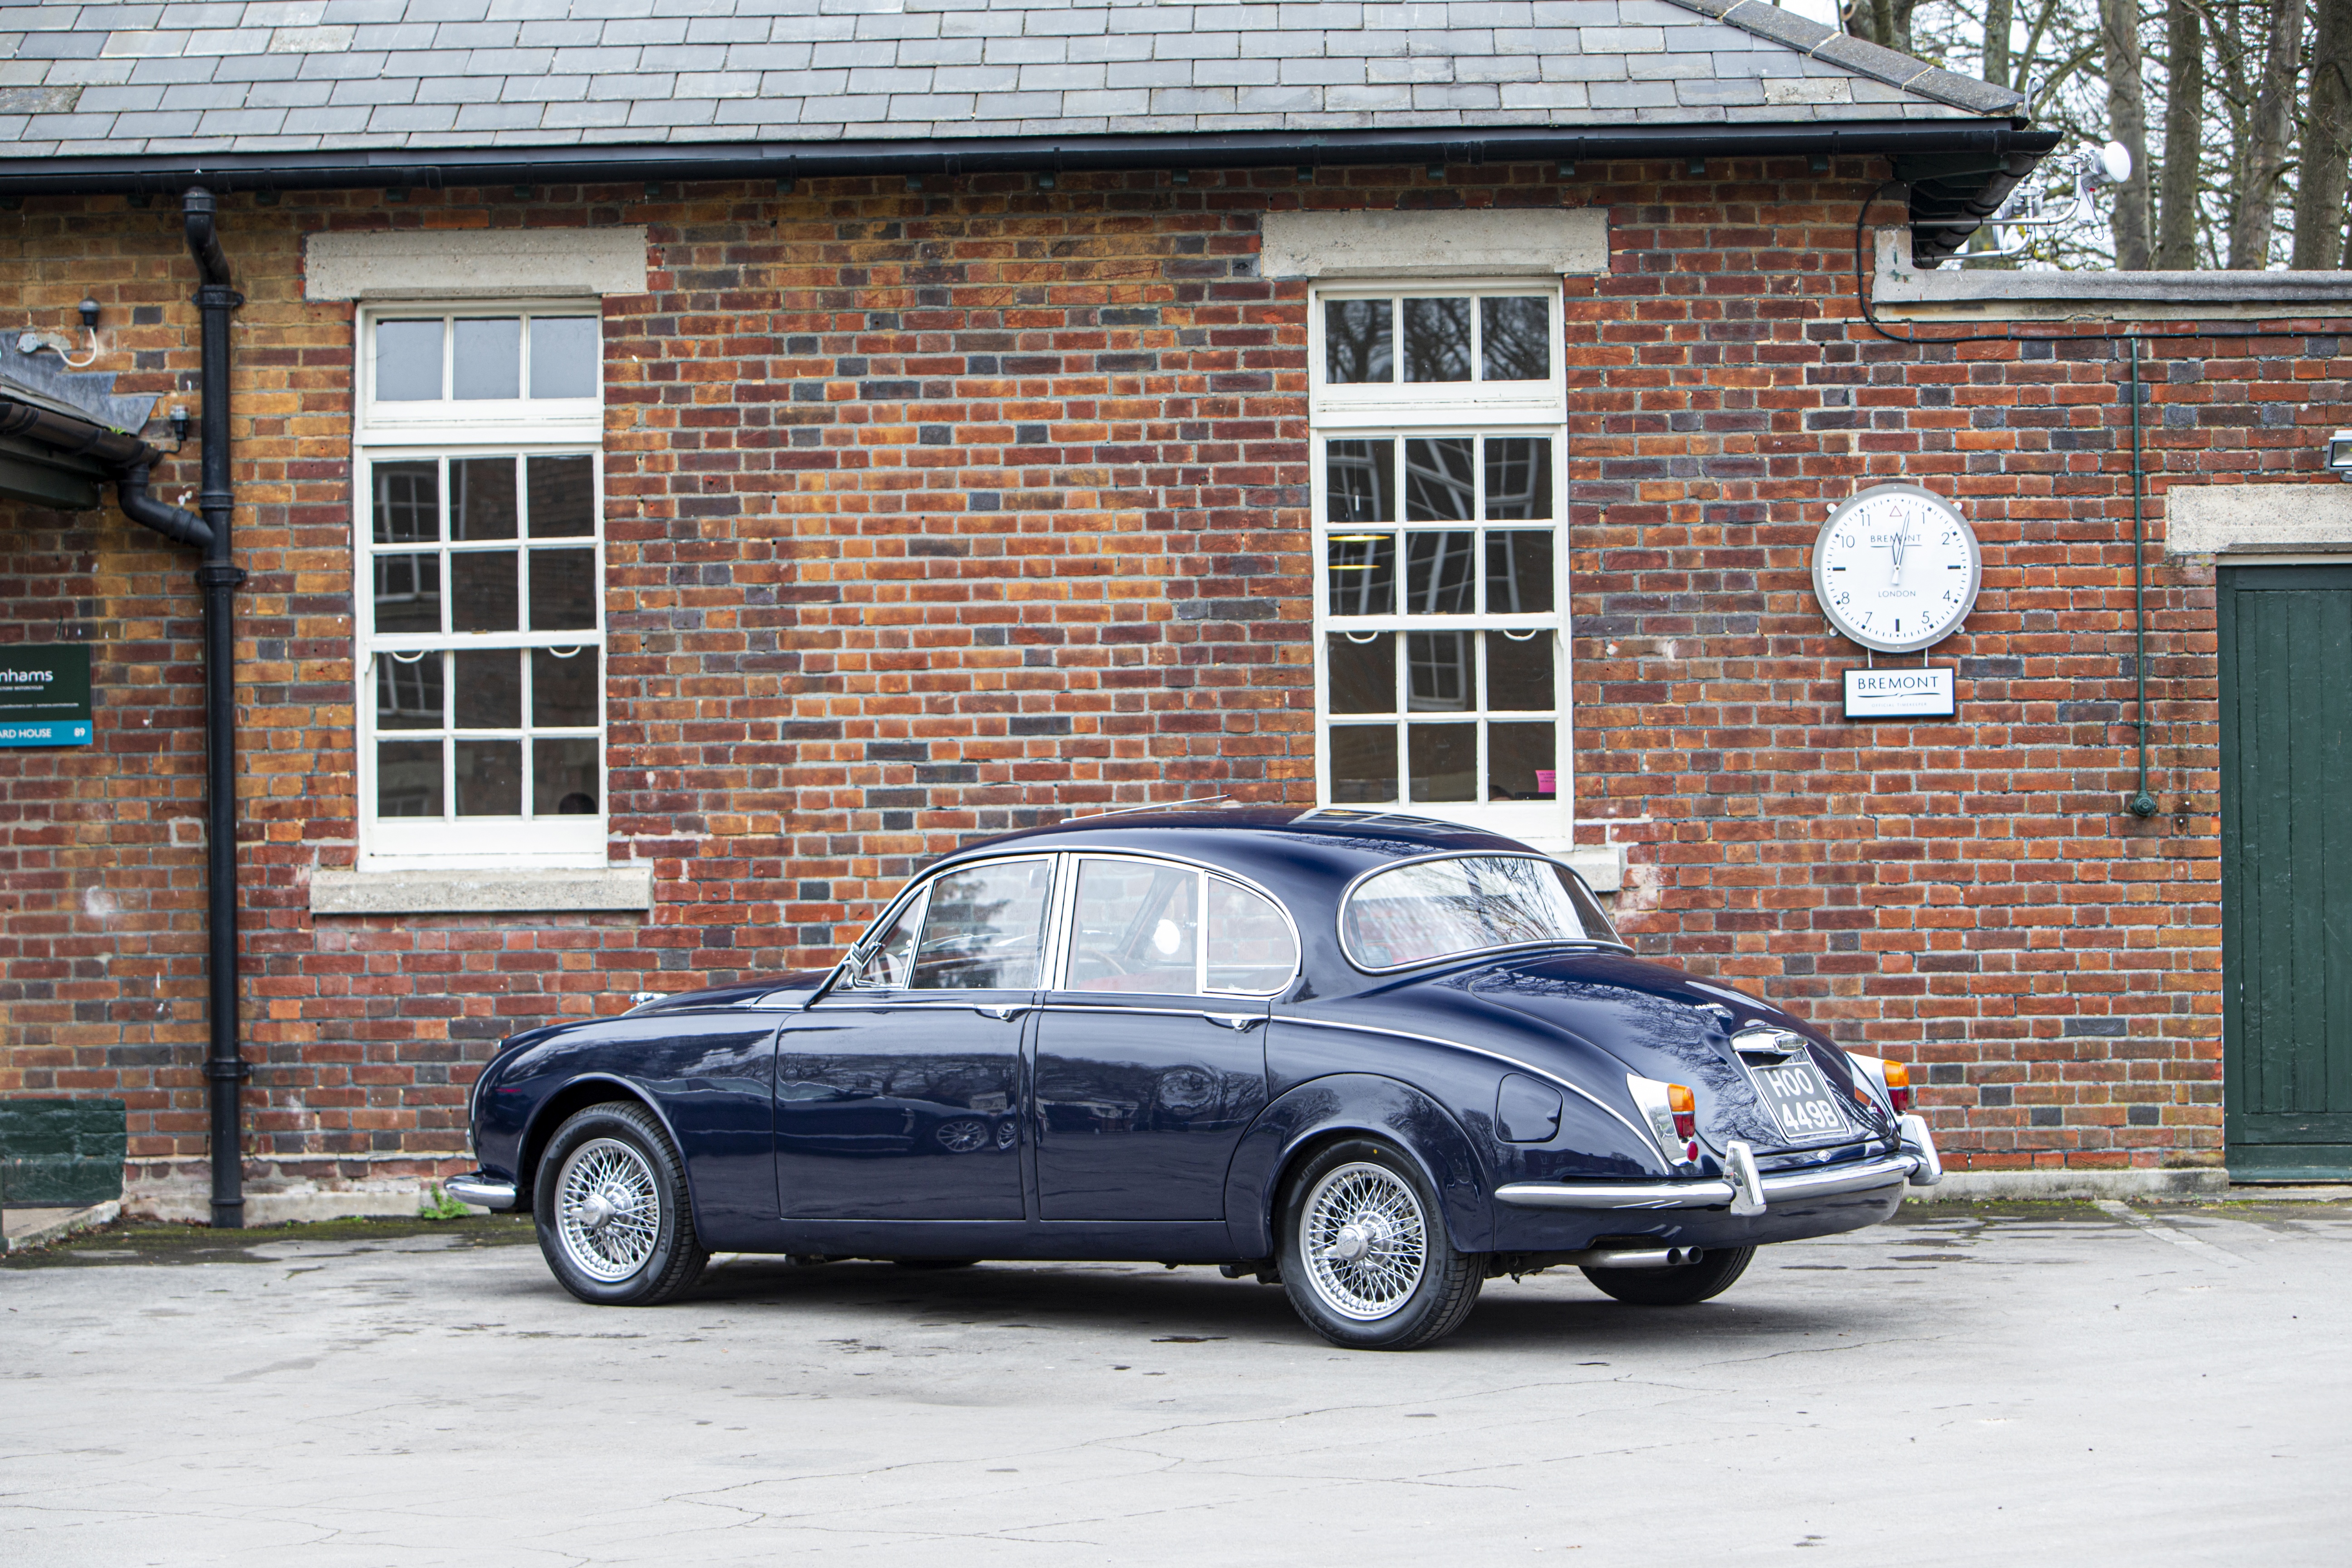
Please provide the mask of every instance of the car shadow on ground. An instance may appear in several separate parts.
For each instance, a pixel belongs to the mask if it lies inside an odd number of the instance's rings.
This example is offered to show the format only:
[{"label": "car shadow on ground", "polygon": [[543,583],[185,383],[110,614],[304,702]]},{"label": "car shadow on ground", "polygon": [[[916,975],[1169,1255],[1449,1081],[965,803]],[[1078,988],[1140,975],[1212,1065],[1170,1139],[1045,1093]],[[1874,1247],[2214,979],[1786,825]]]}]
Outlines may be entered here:
[{"label": "car shadow on ground", "polygon": [[[1168,1343],[1239,1339],[1324,1346],[1297,1318],[1282,1289],[1220,1277],[1213,1268],[997,1263],[932,1271],[870,1261],[796,1267],[779,1258],[740,1257],[715,1265],[690,1296],[665,1310],[709,1310],[713,1305],[787,1315],[797,1310],[878,1313],[877,1325],[901,1323],[908,1314],[926,1321],[1132,1334]],[[1601,1354],[1687,1343],[1694,1338],[1867,1338],[1913,1326],[1906,1304],[1864,1298],[1819,1305],[1739,1300],[1738,1285],[1715,1301],[1682,1308],[1639,1307],[1611,1300],[1575,1278],[1545,1276],[1542,1284],[1491,1281],[1465,1325],[1445,1342],[1465,1350],[1571,1349]],[[516,1294],[562,1295],[551,1278],[517,1279]]]}]

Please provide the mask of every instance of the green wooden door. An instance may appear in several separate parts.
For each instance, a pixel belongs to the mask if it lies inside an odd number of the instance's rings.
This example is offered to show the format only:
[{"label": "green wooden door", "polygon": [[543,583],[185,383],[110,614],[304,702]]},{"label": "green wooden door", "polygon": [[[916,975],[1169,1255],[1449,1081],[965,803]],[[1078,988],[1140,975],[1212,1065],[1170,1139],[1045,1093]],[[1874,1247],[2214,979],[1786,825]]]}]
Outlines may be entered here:
[{"label": "green wooden door", "polygon": [[2342,1179],[2352,1175],[2352,566],[2223,568],[2218,575],[2223,924],[2225,1137],[2230,1172],[2239,1179]]}]

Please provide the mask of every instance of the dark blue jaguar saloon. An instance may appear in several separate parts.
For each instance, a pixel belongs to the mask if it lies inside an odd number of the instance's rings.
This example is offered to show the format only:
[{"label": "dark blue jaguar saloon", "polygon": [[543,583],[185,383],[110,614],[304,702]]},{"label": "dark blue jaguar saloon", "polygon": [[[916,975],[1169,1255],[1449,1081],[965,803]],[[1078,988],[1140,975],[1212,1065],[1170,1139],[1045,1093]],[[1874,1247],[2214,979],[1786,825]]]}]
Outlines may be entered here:
[{"label": "dark blue jaguar saloon", "polygon": [[1849,1053],[1778,1007],[1634,956],[1574,872],[1511,838],[1397,814],[1247,808],[1105,816],[1000,837],[959,851],[913,880],[835,967],[650,1000],[620,1016],[531,1030],[507,1040],[474,1086],[470,1115],[479,1169],[447,1190],[490,1209],[529,1208],[555,1277],[586,1302],[652,1305],[690,1289],[713,1249],[945,1268],[986,1259],[1141,1260],[1211,1266],[1281,1287],[1309,1327],[1341,1347],[1407,1350],[1457,1328],[1488,1278],[1573,1265],[1612,1298],[1649,1306],[1701,1302],[1736,1281],[1758,1247],[1871,1226],[1941,1172],[1901,1065]]}]

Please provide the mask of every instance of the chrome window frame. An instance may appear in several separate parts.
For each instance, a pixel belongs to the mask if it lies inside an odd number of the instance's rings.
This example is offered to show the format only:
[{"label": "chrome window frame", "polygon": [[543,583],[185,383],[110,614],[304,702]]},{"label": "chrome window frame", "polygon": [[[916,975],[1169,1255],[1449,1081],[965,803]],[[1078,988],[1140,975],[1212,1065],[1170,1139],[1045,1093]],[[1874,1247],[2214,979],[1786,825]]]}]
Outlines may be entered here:
[{"label": "chrome window frame", "polygon": [[[1342,890],[1334,911],[1335,932],[1342,953],[1352,967],[1366,974],[1388,974],[1476,957],[1552,947],[1591,947],[1633,953],[1633,948],[1621,940],[1557,937],[1491,946],[1475,947],[1384,966],[1365,963],[1353,951],[1348,941],[1346,916],[1353,898],[1363,884],[1377,877],[1412,866],[1453,859],[1524,859],[1549,866],[1581,882],[1581,877],[1563,861],[1531,851],[1475,851],[1455,850],[1402,858],[1367,869],[1349,880]],[[1587,885],[1586,897],[1594,897]]]},{"label": "chrome window frame", "polygon": [[1067,970],[1073,949],[1076,890],[1084,861],[1090,859],[1119,861],[1186,869],[1202,877],[1219,878],[1264,899],[1281,916],[1293,945],[1294,958],[1291,969],[1277,985],[1265,990],[1212,989],[1207,986],[1207,890],[1205,883],[1198,889],[1200,933],[1196,944],[1195,977],[1200,988],[1191,993],[1156,993],[1137,994],[1187,994],[1205,999],[1225,997],[1266,1000],[1281,995],[1296,984],[1304,966],[1304,943],[1297,921],[1283,900],[1255,880],[1213,863],[1187,857],[1126,850],[1070,850],[1058,852],[1070,865],[1056,883],[1064,891],[1055,912],[1054,963],[1045,972],[1051,980],[1045,991],[1087,994],[1069,986]]},{"label": "chrome window frame", "polygon": [[[1038,982],[1025,987],[991,987],[992,991],[1042,991],[1044,975],[1055,973],[1056,921],[1066,877],[1063,853],[1050,850],[1031,850],[961,861],[937,867],[919,876],[888,902],[849,949],[843,961],[848,971],[844,980],[818,1001],[831,1000],[831,995],[852,992],[868,996],[952,995],[951,992],[919,991],[912,986],[877,986],[860,984],[856,975],[877,944],[916,900],[927,900],[940,879],[979,868],[1034,860],[1048,861],[1050,880],[1045,900],[1045,928],[1040,935]],[[919,924],[915,948],[919,952],[923,933]]]}]

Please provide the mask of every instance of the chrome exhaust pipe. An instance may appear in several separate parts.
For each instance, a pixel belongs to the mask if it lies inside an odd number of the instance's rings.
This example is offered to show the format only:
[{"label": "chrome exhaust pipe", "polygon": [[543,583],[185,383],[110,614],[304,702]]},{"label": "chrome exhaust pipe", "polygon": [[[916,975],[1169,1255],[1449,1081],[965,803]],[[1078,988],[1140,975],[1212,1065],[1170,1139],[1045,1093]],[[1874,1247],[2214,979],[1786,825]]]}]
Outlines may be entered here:
[{"label": "chrome exhaust pipe", "polygon": [[1696,1247],[1668,1247],[1654,1249],[1591,1249],[1561,1255],[1564,1261],[1579,1267],[1621,1268],[1662,1268],[1685,1266],[1699,1261],[1703,1256],[1703,1249]]}]

